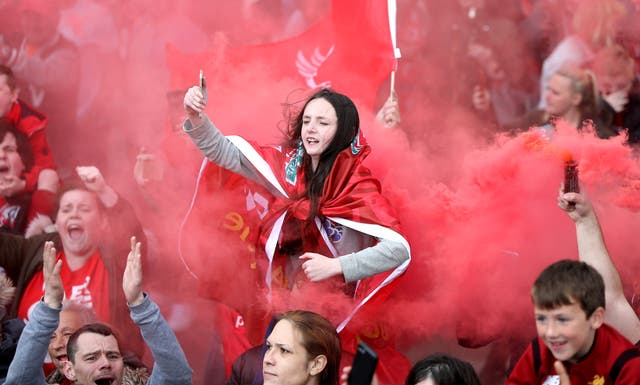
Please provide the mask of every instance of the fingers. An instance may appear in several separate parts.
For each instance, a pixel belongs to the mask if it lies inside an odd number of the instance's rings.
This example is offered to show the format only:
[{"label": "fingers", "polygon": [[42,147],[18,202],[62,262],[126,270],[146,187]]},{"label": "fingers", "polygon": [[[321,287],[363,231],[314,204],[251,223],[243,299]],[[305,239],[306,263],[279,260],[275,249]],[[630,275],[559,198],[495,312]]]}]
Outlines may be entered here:
[{"label": "fingers", "polygon": [[[44,246],[43,257],[43,264],[45,279],[46,279],[50,276],[55,273],[55,269],[56,261],[55,262],[56,254],[56,250],[52,241],[47,241]],[[58,271],[59,273],[59,268]]]},{"label": "fingers", "polygon": [[135,236],[132,236],[130,239],[130,249],[131,253],[134,253],[136,246],[137,240]]},{"label": "fingers", "polygon": [[570,385],[570,379],[566,370],[564,366],[561,361],[558,360],[554,362],[554,367],[560,379],[560,385]]},{"label": "fingers", "polygon": [[184,100],[184,106],[187,107],[196,112],[199,113],[203,112],[206,106],[206,101],[201,91],[199,86],[194,86],[189,89],[185,95]]},{"label": "fingers", "polygon": [[346,385],[348,380],[348,378],[352,368],[351,366],[345,366],[342,371],[340,378],[340,384],[342,385]]},{"label": "fingers", "polygon": [[98,168],[94,166],[76,166],[76,172],[80,179],[85,183],[92,183],[101,177],[100,172]]},{"label": "fingers", "polygon": [[136,270],[141,270],[141,242],[136,242],[136,238],[132,236],[131,241],[131,250],[128,256],[127,263],[132,268]]}]

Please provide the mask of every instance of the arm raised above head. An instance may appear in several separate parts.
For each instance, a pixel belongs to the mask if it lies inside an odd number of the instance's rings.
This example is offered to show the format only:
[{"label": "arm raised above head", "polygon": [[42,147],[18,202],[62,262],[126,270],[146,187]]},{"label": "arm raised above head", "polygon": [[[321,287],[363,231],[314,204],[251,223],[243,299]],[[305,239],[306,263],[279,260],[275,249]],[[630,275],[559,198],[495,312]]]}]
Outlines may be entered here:
[{"label": "arm raised above head", "polygon": [[640,341],[640,320],[624,295],[622,282],[618,271],[608,252],[597,216],[591,204],[586,195],[572,192],[566,193],[559,191],[558,206],[565,211],[571,219],[575,222],[579,259],[594,267],[602,275],[605,285],[606,311],[606,321],[633,343]]},{"label": "arm raised above head", "polygon": [[128,256],[127,263],[123,277],[123,290],[129,306],[132,320],[140,327],[141,333],[155,360],[154,366],[148,385],[160,384],[167,385],[191,385],[193,373],[188,363],[185,355],[175,335],[161,314],[158,306],[145,295],[142,290],[142,266],[140,249],[141,245],[133,236],[130,241],[131,245],[131,250]]}]

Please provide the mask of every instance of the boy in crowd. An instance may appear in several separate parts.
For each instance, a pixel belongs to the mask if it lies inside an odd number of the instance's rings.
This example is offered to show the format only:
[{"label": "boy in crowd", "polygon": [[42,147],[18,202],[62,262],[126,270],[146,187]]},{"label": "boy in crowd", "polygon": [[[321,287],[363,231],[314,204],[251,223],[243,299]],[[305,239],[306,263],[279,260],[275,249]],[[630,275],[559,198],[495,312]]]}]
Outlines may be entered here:
[{"label": "boy in crowd", "polygon": [[615,383],[619,385],[640,384],[640,355],[632,343],[610,326],[604,323],[605,315],[605,290],[602,276],[591,266],[583,262],[563,260],[548,266],[537,278],[532,289],[532,298],[538,336],[529,346],[514,368],[507,381],[507,385],[529,384],[534,385],[559,384],[561,379],[558,375],[566,373],[571,384],[610,384]]}]

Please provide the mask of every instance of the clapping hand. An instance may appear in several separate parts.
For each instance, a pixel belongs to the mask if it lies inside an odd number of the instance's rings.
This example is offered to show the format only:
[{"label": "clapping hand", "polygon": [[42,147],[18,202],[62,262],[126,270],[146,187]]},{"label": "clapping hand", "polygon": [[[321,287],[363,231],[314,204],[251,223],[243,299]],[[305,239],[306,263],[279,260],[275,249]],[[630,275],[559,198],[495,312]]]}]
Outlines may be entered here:
[{"label": "clapping hand", "polygon": [[47,241],[44,246],[43,259],[44,293],[44,302],[50,307],[56,309],[60,309],[64,295],[64,290],[60,273],[62,260],[56,261],[56,250],[52,241]]},{"label": "clapping hand", "polygon": [[142,290],[142,277],[141,254],[141,243],[136,241],[136,237],[131,237],[131,249],[128,255],[126,267],[123,276],[123,289],[127,302],[131,306],[135,306],[141,304],[144,298]]}]

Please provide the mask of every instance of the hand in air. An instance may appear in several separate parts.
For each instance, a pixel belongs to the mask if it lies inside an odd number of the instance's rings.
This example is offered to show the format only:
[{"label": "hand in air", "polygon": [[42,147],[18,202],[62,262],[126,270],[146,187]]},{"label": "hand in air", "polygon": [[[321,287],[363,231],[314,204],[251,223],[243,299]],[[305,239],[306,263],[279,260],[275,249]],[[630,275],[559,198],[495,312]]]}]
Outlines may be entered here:
[{"label": "hand in air", "polygon": [[568,214],[570,218],[576,222],[593,215],[593,209],[589,201],[586,196],[580,193],[571,192],[565,193],[563,191],[563,186],[561,186],[559,192],[557,200],[558,206]]},{"label": "hand in air", "polygon": [[401,122],[401,119],[398,101],[397,97],[394,95],[390,96],[382,107],[377,113],[376,118],[385,128],[391,128],[395,126]]},{"label": "hand in air", "polygon": [[188,117],[190,118],[196,118],[200,117],[200,114],[203,113],[206,106],[207,100],[204,96],[199,86],[193,86],[185,93],[183,104]]},{"label": "hand in air", "polygon": [[127,262],[123,276],[122,286],[128,305],[135,306],[143,302],[144,298],[142,288],[142,279],[141,252],[141,243],[136,241],[136,237],[131,237],[130,243],[131,248],[127,258]]},{"label": "hand in air", "polygon": [[64,290],[62,281],[60,274],[62,260],[56,261],[56,250],[52,241],[47,241],[44,246],[43,257],[44,295],[44,302],[51,308],[60,309],[64,296]]},{"label": "hand in air", "polygon": [[87,189],[94,192],[99,193],[103,191],[108,187],[105,180],[98,168],[94,166],[80,166],[76,168],[76,172],[79,177]]}]

